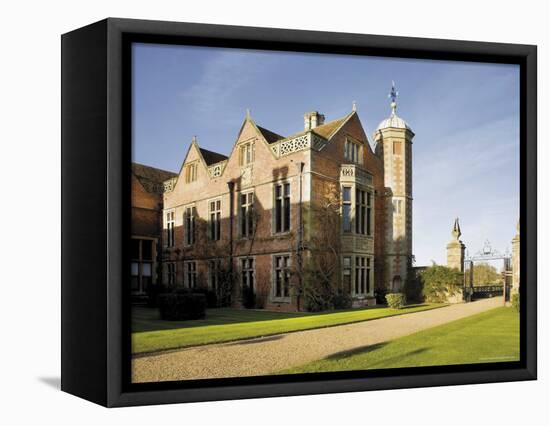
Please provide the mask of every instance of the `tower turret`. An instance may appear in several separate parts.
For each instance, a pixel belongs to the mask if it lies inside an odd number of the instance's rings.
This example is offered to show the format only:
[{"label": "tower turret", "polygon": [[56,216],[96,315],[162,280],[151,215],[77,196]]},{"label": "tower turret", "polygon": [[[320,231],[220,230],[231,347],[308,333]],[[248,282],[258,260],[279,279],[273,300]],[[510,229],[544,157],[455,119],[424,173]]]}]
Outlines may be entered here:
[{"label": "tower turret", "polygon": [[450,268],[458,269],[459,271],[464,272],[464,260],[465,246],[460,239],[461,233],[458,217],[457,219],[456,217],[453,227],[451,234],[452,234],[452,238],[447,247],[447,266]]},{"label": "tower turret", "polygon": [[389,96],[391,111],[390,116],[381,122],[375,132],[374,137],[376,144],[376,154],[383,160],[385,193],[384,197],[385,219],[385,267],[384,276],[385,287],[393,291],[400,291],[406,279],[412,263],[412,141],[414,134],[408,124],[397,115],[397,99],[398,93],[393,82]]}]

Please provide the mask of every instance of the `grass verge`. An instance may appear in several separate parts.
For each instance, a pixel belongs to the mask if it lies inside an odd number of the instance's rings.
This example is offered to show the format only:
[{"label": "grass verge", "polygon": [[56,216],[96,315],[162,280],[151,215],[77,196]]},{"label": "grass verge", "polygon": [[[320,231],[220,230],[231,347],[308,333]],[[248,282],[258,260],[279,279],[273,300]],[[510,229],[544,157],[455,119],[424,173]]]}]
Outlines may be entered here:
[{"label": "grass verge", "polygon": [[[140,354],[207,344],[225,342],[297,331],[321,328],[370,320],[439,308],[446,305],[440,304],[423,304],[409,306],[399,310],[380,307],[376,307],[315,314],[309,313],[277,313],[261,311],[231,310],[209,310],[205,320],[170,322],[151,318],[147,320],[144,309],[133,311],[132,353]],[[154,315],[155,311],[151,310],[150,315]],[[161,329],[165,327],[172,327],[167,329]]]},{"label": "grass verge", "polygon": [[498,308],[391,341],[332,355],[328,358],[279,372],[281,374],[375,369],[463,364],[502,362],[519,360],[519,315],[513,308]]}]

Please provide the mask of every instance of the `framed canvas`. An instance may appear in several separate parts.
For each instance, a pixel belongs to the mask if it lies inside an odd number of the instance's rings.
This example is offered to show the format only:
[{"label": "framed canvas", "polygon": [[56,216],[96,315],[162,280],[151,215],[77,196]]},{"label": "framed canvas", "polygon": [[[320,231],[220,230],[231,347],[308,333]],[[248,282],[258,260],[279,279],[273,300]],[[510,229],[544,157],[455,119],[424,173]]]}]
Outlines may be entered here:
[{"label": "framed canvas", "polygon": [[526,380],[536,379],[536,165],[536,46],[120,19],[110,18],[62,35],[62,390],[108,407]]}]

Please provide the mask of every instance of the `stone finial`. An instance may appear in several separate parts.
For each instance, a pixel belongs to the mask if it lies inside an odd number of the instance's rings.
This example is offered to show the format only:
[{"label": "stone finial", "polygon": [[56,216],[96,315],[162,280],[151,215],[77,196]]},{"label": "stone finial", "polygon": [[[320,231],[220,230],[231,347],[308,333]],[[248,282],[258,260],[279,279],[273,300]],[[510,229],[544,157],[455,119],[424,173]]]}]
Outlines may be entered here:
[{"label": "stone finial", "polygon": [[459,219],[458,216],[455,220],[454,225],[452,231],[452,235],[455,240],[459,240],[459,239],[461,235],[461,231],[459,223]]},{"label": "stone finial", "polygon": [[195,135],[193,135],[192,139],[192,143],[197,144],[197,136]]},{"label": "stone finial", "polygon": [[352,111],[355,112],[357,111],[357,104],[355,100],[352,103]]},{"label": "stone finial", "polygon": [[247,108],[246,111],[246,119],[250,119],[251,117],[251,113],[249,108]]}]

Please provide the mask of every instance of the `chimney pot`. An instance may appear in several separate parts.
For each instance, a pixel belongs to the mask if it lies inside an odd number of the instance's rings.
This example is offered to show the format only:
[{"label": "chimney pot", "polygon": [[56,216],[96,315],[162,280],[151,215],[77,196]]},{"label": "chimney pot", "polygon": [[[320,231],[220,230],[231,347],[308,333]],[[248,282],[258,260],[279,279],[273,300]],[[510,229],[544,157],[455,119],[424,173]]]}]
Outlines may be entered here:
[{"label": "chimney pot", "polygon": [[323,125],[325,120],[325,116],[317,111],[312,111],[314,112],[308,112],[304,114],[304,130],[311,130],[319,126]]}]

